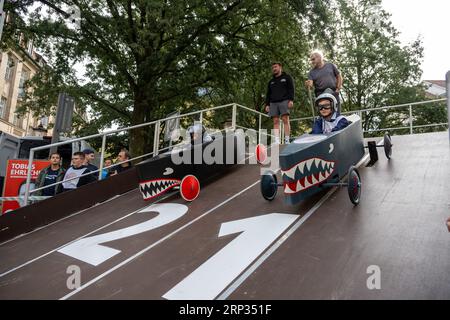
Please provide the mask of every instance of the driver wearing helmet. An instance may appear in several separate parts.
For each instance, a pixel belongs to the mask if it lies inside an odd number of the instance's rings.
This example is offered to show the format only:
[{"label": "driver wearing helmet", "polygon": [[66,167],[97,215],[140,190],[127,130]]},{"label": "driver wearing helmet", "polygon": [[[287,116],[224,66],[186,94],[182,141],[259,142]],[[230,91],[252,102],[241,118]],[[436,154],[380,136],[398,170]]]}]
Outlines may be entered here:
[{"label": "driver wearing helmet", "polygon": [[315,121],[311,134],[326,134],[338,131],[343,129],[349,125],[349,123],[346,118],[340,115],[337,111],[337,101],[333,94],[326,92],[318,96],[315,101],[315,104],[319,112],[321,117]]},{"label": "driver wearing helmet", "polygon": [[197,123],[192,126],[189,127],[187,131],[188,131],[190,138],[191,144],[203,143],[212,141],[213,139],[207,132],[205,128],[202,124],[198,123]]}]

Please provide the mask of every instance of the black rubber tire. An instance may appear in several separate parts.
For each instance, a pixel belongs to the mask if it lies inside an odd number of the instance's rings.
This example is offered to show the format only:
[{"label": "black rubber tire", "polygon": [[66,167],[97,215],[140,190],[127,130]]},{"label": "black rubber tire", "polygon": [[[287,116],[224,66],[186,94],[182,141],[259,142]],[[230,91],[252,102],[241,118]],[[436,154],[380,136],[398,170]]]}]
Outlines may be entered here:
[{"label": "black rubber tire", "polygon": [[361,193],[361,184],[362,186],[360,175],[356,167],[353,166],[349,168],[348,175],[348,194],[351,202],[356,206],[360,203]]},{"label": "black rubber tire", "polygon": [[273,201],[275,198],[277,194],[278,189],[277,182],[277,178],[276,176],[273,172],[269,171],[262,175],[260,182],[261,192],[261,193],[264,199],[268,201]]},{"label": "black rubber tire", "polygon": [[390,136],[389,133],[386,133],[384,136],[384,148],[385,154],[387,158],[387,159],[391,159],[392,155],[392,141]]}]

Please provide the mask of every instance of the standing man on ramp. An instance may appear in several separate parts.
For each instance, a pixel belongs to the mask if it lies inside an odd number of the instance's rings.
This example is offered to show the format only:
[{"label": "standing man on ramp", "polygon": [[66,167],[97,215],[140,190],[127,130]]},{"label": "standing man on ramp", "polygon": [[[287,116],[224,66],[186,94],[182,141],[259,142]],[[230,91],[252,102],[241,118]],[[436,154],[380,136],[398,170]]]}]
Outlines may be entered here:
[{"label": "standing man on ramp", "polygon": [[280,123],[279,121],[281,117],[284,124],[285,138],[285,144],[290,144],[290,125],[289,118],[290,110],[293,106],[295,95],[295,87],[294,82],[291,76],[283,72],[281,62],[274,62],[272,65],[272,70],[273,78],[269,81],[265,104],[266,106],[265,110],[267,111],[274,121],[275,143],[279,144],[280,140],[279,133]]},{"label": "standing man on ramp", "polygon": [[341,106],[339,94],[343,84],[343,79],[341,74],[336,65],[325,61],[322,51],[315,51],[311,53],[310,60],[313,68],[308,74],[308,79],[305,84],[310,91],[314,86],[316,98],[317,97],[324,93],[326,89],[331,89],[337,101],[337,105],[338,113],[341,114]]}]

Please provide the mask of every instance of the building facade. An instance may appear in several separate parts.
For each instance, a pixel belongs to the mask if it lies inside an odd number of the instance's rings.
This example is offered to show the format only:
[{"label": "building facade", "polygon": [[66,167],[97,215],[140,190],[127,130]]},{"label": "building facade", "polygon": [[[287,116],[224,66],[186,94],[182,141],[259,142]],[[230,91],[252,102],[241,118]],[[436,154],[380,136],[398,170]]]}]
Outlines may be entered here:
[{"label": "building facade", "polygon": [[0,130],[7,133],[17,136],[33,136],[52,135],[47,128],[49,121],[48,117],[40,118],[33,117],[30,112],[21,118],[16,113],[17,108],[20,106],[25,95],[25,82],[30,79],[37,73],[39,69],[45,65],[45,60],[37,53],[34,50],[32,41],[27,41],[22,37],[19,38],[20,48],[15,50],[10,49],[0,53]]}]

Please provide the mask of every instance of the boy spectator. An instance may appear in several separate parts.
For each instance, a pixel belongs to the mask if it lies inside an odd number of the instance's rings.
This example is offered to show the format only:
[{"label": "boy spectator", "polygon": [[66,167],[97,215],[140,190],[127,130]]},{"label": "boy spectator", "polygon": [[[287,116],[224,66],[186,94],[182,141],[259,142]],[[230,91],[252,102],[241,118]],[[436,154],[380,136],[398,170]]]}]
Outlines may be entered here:
[{"label": "boy spectator", "polygon": [[112,167],[113,163],[112,159],[108,158],[109,159],[105,159],[104,164],[104,169],[102,171],[102,179],[105,179],[111,175],[112,172],[113,174],[114,168]]}]

